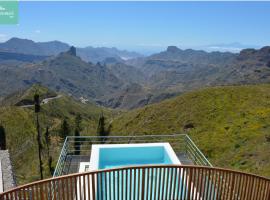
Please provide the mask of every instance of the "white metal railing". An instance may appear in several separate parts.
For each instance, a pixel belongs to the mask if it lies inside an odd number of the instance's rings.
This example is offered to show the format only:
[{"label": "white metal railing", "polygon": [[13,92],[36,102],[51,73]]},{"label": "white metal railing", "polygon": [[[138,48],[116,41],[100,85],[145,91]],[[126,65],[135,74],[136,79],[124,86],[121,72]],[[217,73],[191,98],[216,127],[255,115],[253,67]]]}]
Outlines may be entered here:
[{"label": "white metal railing", "polygon": [[166,135],[144,135],[122,136],[77,136],[79,137],[72,136],[68,136],[65,140],[56,166],[55,171],[53,176],[55,177],[71,173],[79,172],[78,171],[70,172],[64,167],[67,166],[78,165],[78,163],[70,161],[71,159],[76,160],[76,159],[80,162],[82,157],[86,157],[90,159],[91,151],[91,146],[94,144],[117,144],[140,143],[150,143],[165,142],[169,142],[172,147],[177,154],[183,154],[195,165],[208,166],[212,167],[211,163],[207,159],[191,139],[187,134],[178,134]]}]

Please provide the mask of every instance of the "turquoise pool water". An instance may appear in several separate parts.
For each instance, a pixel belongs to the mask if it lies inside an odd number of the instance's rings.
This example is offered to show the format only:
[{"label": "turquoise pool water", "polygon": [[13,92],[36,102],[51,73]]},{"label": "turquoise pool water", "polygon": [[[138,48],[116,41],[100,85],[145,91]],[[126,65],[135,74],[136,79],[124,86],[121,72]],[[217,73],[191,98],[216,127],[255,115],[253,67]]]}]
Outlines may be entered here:
[{"label": "turquoise pool water", "polygon": [[[142,169],[134,169],[132,170],[126,170],[101,174],[98,178],[97,185],[98,186],[97,199],[132,200],[142,199],[153,200],[160,198],[163,199],[174,199],[173,193],[174,189],[178,195],[186,190],[181,180],[182,179],[179,171],[170,169],[161,169],[145,170],[143,180],[143,173]],[[164,145],[150,146],[129,146],[123,147],[112,146],[112,148],[108,147],[104,148],[100,147],[98,155],[98,169],[107,169],[127,166],[146,165],[156,164],[160,165],[171,164],[175,164],[180,163],[174,152],[169,144]],[[147,191],[144,197],[141,196],[143,190]],[[151,196],[147,196],[147,194],[152,194]],[[167,191],[171,191],[170,195]]]},{"label": "turquoise pool water", "polygon": [[148,164],[173,164],[173,163],[169,156],[167,151],[166,150],[163,146],[154,146],[150,147],[125,147],[115,148],[117,147],[111,148],[100,148],[99,153],[99,161],[98,168],[101,169],[107,169],[125,166],[143,165]]}]

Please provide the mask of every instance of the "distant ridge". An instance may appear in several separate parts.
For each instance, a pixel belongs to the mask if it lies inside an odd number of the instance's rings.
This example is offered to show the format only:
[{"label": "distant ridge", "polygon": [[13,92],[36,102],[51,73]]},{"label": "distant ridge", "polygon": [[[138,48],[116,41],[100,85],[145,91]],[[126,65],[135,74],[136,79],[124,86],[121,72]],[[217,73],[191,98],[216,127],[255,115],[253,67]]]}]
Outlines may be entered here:
[{"label": "distant ridge", "polygon": [[[5,42],[0,43],[0,51],[5,52],[13,53],[26,54],[44,56],[55,56],[62,52],[66,51],[70,48],[69,44],[58,41],[40,42],[35,42],[32,40],[26,39],[22,39],[14,37]],[[138,53],[134,52],[130,52],[125,50],[119,50],[116,48],[99,47],[95,48],[90,46],[83,48],[77,48],[77,55],[81,57],[84,61],[95,63],[100,62],[109,57],[113,57],[121,60],[134,59],[132,58],[142,57],[142,55]]]}]

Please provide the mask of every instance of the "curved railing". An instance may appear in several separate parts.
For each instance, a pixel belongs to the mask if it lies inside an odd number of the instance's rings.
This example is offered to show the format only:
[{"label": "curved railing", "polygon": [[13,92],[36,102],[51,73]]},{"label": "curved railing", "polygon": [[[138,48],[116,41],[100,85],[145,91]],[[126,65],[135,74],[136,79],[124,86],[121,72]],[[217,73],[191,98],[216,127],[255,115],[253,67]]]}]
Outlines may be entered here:
[{"label": "curved railing", "polygon": [[197,166],[169,165],[148,166],[144,165],[131,167],[94,171],[63,176],[40,181],[15,188],[0,195],[0,200],[13,200],[18,199],[25,200],[27,199],[32,200],[39,199],[44,200],[50,199],[73,200],[75,199],[80,200],[85,199],[112,200],[154,200],[159,199],[164,200],[168,199],[209,200],[220,200],[224,199],[245,200],[270,200],[270,179],[246,173],[225,169],[211,167]]}]

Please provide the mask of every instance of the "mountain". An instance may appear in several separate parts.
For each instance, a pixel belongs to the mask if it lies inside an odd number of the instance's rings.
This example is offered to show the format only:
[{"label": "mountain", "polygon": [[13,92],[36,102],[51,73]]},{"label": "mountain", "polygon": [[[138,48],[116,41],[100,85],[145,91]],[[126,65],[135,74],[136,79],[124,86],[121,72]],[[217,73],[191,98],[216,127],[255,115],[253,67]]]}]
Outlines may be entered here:
[{"label": "mountain", "polygon": [[127,85],[123,88],[123,89],[113,94],[104,97],[97,102],[98,103],[103,106],[112,108],[117,109],[115,108],[126,109],[132,109],[159,102],[165,99],[167,99],[173,97],[177,95],[177,93],[172,92],[165,90],[160,91],[151,89],[141,85],[137,83],[131,83]]},{"label": "mountain", "polygon": [[244,84],[265,83],[269,83],[270,81],[270,47],[268,46],[267,46],[260,49],[245,49],[240,52],[236,58],[231,64],[224,67],[230,70],[223,70],[222,76],[221,76],[216,80],[214,84],[216,83],[229,84]]},{"label": "mountain", "polygon": [[9,61],[28,62],[36,62],[44,60],[49,57],[45,56],[34,55],[18,53],[6,52],[0,52],[0,63],[6,62]]},{"label": "mountain", "polygon": [[269,152],[270,144],[270,108],[270,84],[264,84],[266,85],[213,87],[186,93],[177,97],[138,109],[126,112],[115,118],[112,123],[112,133],[125,134],[131,135],[136,134],[167,134],[179,132],[188,133],[214,166],[238,169],[270,177],[270,150]]},{"label": "mountain", "polygon": [[169,89],[178,92],[183,92],[207,86],[240,84],[244,84],[265,83],[269,82],[270,58],[269,47],[264,47],[260,49],[244,49],[239,54],[235,54],[226,52],[209,52],[188,49],[186,50],[182,50],[174,46],[169,46],[166,51],[147,57],[141,59],[139,58],[125,62],[139,69],[148,76],[147,82],[149,87],[159,89]]},{"label": "mountain", "polygon": [[183,67],[188,67],[191,71],[193,68],[206,66],[217,65],[223,65],[232,61],[236,56],[236,54],[225,52],[226,53],[220,52],[210,52],[210,53],[200,50],[194,50],[190,49],[182,50],[175,46],[168,46],[167,50],[156,54],[154,54],[145,58],[139,58],[132,60],[128,60],[127,63],[139,68],[149,76],[149,77],[158,72],[170,70],[182,70]]},{"label": "mountain", "polygon": [[61,52],[66,51],[69,49],[69,45],[65,43],[59,41],[41,42],[35,42],[31,40],[25,39],[16,38],[12,38],[4,43],[0,43],[0,50],[6,52],[18,53],[25,54],[35,55],[46,56],[56,55],[60,53]]},{"label": "mountain", "polygon": [[[23,54],[35,55],[44,56],[55,56],[62,52],[66,51],[70,48],[69,44],[58,41],[40,42],[35,42],[28,39],[12,38],[4,43],[0,43],[0,52],[16,53]],[[138,53],[134,52],[130,52],[125,50],[119,50],[116,48],[99,47],[95,48],[90,46],[83,48],[77,48],[77,55],[81,57],[85,61],[95,63],[100,62],[109,57],[113,57],[121,60],[134,59],[132,58],[142,57],[142,55]]]},{"label": "mountain", "polygon": [[125,50],[118,50],[117,48],[97,47],[96,48],[94,47],[89,46],[89,47],[82,48],[78,48],[78,54],[83,60],[95,63],[100,62],[106,59],[107,58],[114,58],[120,61],[137,58],[138,57],[142,57],[142,55],[138,53],[134,52],[130,52]]},{"label": "mountain", "polygon": [[37,83],[39,83],[53,90],[69,93],[78,98],[82,96],[89,98],[95,99],[118,90],[123,86],[123,82],[116,77],[109,69],[102,65],[98,64],[95,65],[84,61],[77,57],[75,48],[71,47],[69,51],[61,53],[57,56],[35,64],[25,64],[21,66],[1,66],[0,69],[1,85],[4,90],[0,92],[3,95],[11,93],[19,89],[23,89]]},{"label": "mountain", "polygon": [[124,82],[127,83],[135,83],[142,84],[145,82],[146,78],[145,74],[135,67],[130,65],[126,65],[126,64],[120,61],[118,61],[114,58],[108,58],[104,60],[103,65],[104,65],[114,73],[114,75],[115,75]]},{"label": "mountain", "polygon": [[[266,83],[270,83],[270,70],[269,47],[264,47],[260,49],[245,49],[237,54],[225,52],[208,52],[197,50],[188,49],[184,50],[174,46],[169,46],[165,51],[146,57],[141,57],[124,61],[117,53],[118,49],[112,48],[96,48],[86,47],[89,51],[87,55],[96,55],[92,58],[103,61],[97,62],[87,62],[78,56],[84,49],[72,47],[66,51],[54,56],[46,57],[45,60],[28,62],[18,61],[12,62],[9,60],[1,63],[0,68],[0,82],[1,86],[0,95],[2,97],[10,94],[20,89],[24,89],[36,83],[40,83],[53,90],[69,93],[77,98],[84,98],[93,100],[104,106],[129,109],[139,107],[156,102],[190,91],[210,86],[251,84]],[[38,43],[26,41],[21,43],[30,43],[35,45]]]}]

